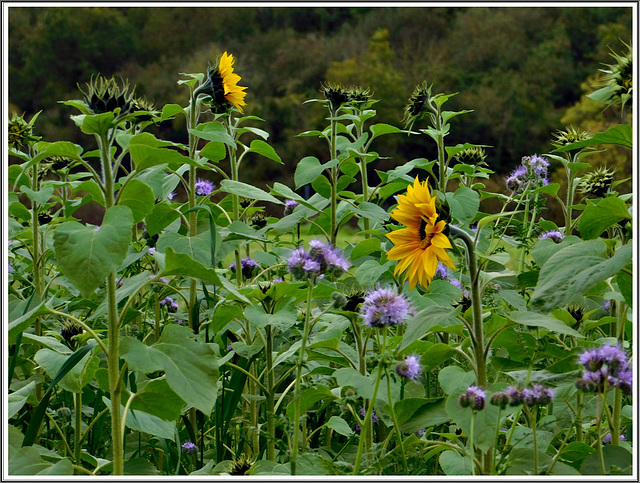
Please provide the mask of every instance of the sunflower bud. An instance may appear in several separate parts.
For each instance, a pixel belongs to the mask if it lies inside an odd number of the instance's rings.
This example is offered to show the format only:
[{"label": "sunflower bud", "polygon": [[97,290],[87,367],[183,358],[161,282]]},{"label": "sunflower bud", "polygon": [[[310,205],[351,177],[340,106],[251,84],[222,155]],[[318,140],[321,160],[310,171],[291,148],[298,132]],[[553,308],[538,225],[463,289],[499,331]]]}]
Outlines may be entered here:
[{"label": "sunflower bud", "polygon": [[417,85],[410,97],[407,104],[404,109],[404,116],[403,121],[407,129],[410,129],[416,121],[424,117],[427,111],[435,111],[431,105],[431,86],[427,86],[426,80]]},{"label": "sunflower bud", "polygon": [[581,180],[578,186],[581,193],[595,197],[602,197],[606,195],[611,188],[615,171],[611,171],[606,168],[599,168],[592,172],[586,174]]},{"label": "sunflower bud", "polygon": [[580,131],[571,126],[565,128],[565,132],[560,130],[553,134],[554,138],[551,140],[551,144],[557,148],[563,147],[571,144],[589,139],[592,137],[588,132],[584,131]]},{"label": "sunflower bud", "polygon": [[458,162],[470,165],[476,166],[482,164],[487,164],[483,162],[487,156],[484,150],[480,147],[474,147],[465,149],[456,154],[455,157]]},{"label": "sunflower bud", "polygon": [[346,295],[345,295],[341,292],[333,292],[331,295],[332,302],[334,307],[339,310],[343,309],[348,303],[348,299]]},{"label": "sunflower bud", "polygon": [[354,86],[349,89],[348,93],[349,99],[349,103],[355,107],[359,109],[363,107],[371,100],[372,94],[368,88],[364,88],[360,86]]},{"label": "sunflower bud", "polygon": [[251,223],[250,223],[255,229],[259,229],[264,228],[267,224],[267,218],[264,213],[258,212],[251,218]]},{"label": "sunflower bud", "polygon": [[320,90],[324,95],[329,102],[330,107],[331,111],[335,112],[344,104],[345,104],[351,100],[351,93],[345,88],[337,84],[326,83],[322,85]]},{"label": "sunflower bud", "polygon": [[60,332],[60,334],[65,341],[70,342],[73,337],[83,333],[83,328],[79,325],[74,322],[67,322],[62,325]]},{"label": "sunflower bud", "polygon": [[87,91],[80,89],[84,96],[88,107],[96,114],[115,111],[118,107],[120,110],[120,116],[132,111],[134,90],[129,91],[129,82],[121,78],[119,84],[114,77],[108,78],[99,75],[94,78],[92,75],[89,83],[86,83]]},{"label": "sunflower bud", "polygon": [[149,114],[142,114],[136,115],[133,122],[137,123],[149,121],[153,120],[157,115],[160,112],[156,110],[155,105],[152,101],[150,101],[143,97],[139,97],[137,98],[133,98],[131,102],[131,107],[132,111],[145,111]]},{"label": "sunflower bud", "polygon": [[22,116],[19,116],[14,112],[8,123],[8,134],[9,146],[14,149],[18,149],[32,142],[39,140],[40,138],[32,135],[33,123],[36,117],[34,117],[31,122],[27,123]]},{"label": "sunflower bud", "polygon": [[615,64],[607,64],[608,69],[599,69],[605,74],[603,77],[603,87],[587,97],[608,104],[620,105],[623,107],[632,100],[633,73],[632,56],[632,48],[625,44],[629,49],[627,53],[623,55],[619,55],[614,52],[610,54],[615,60]]}]

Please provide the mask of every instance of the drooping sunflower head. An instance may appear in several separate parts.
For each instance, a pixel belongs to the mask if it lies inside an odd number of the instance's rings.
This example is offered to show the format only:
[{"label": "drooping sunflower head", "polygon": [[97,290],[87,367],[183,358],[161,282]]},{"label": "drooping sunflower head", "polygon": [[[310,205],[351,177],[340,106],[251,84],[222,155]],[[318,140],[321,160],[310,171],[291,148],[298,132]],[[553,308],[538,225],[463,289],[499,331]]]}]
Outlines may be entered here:
[{"label": "drooping sunflower head", "polygon": [[566,127],[564,131],[560,130],[553,134],[554,138],[551,142],[552,145],[558,148],[572,144],[576,142],[583,141],[591,138],[592,137],[588,132],[584,131],[580,131],[572,126],[568,126],[570,127]]},{"label": "drooping sunflower head", "polygon": [[222,114],[228,112],[232,106],[243,113],[243,108],[246,104],[245,100],[247,87],[239,86],[238,83],[241,78],[233,69],[234,59],[233,55],[229,54],[225,51],[218,60],[217,65],[209,69],[207,80],[194,92],[194,97],[203,94],[210,97],[207,101],[210,105],[212,111],[216,114]]},{"label": "drooping sunflower head", "polygon": [[404,109],[404,116],[403,121],[407,129],[411,129],[414,123],[426,115],[428,111],[433,110],[430,104],[431,94],[431,86],[428,86],[426,81],[424,81],[417,85],[410,97],[407,104]]},{"label": "drooping sunflower head", "polygon": [[451,268],[456,269],[447,252],[452,246],[448,238],[444,233],[448,223],[441,219],[437,210],[436,197],[431,195],[427,183],[421,181],[416,177],[413,185],[408,186],[406,194],[398,196],[398,206],[391,212],[391,217],[405,226],[386,235],[395,245],[387,254],[387,259],[398,261],[394,274],[405,273],[405,279],[409,281],[410,288],[414,289],[418,283],[425,289],[430,284],[435,275],[439,261]]},{"label": "drooping sunflower head", "polygon": [[359,86],[354,86],[350,88],[348,93],[349,97],[349,103],[353,106],[359,109],[363,108],[371,99],[372,95],[370,89]]},{"label": "drooping sunflower head", "polygon": [[132,99],[132,111],[144,111],[147,113],[141,113],[136,115],[133,122],[139,123],[153,120],[159,113],[156,109],[154,102],[149,100],[144,97],[137,97]]}]

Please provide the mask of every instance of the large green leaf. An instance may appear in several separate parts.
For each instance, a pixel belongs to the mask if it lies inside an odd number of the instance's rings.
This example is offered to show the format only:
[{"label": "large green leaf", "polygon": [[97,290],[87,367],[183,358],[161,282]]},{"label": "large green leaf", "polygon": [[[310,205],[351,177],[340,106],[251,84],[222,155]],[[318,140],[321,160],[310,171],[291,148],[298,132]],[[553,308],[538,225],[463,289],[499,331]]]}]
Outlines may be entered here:
[{"label": "large green leaf", "polygon": [[166,377],[162,377],[152,380],[147,383],[142,390],[136,393],[131,405],[131,409],[139,410],[158,417],[165,421],[174,421],[178,419],[181,413],[182,409],[186,404],[184,400],[173,391],[167,382]]},{"label": "large green leaf", "polygon": [[211,261],[211,257],[210,253],[211,245],[209,234],[208,232],[203,232],[194,237],[183,236],[177,233],[166,233],[160,236],[156,244],[157,251],[166,251],[169,247],[177,254],[186,254],[195,261],[200,263],[209,268]]},{"label": "large green leaf", "polygon": [[560,334],[570,335],[579,338],[583,338],[584,336],[564,323],[563,321],[535,312],[521,311],[508,313],[508,318],[517,323],[531,327],[539,327]]},{"label": "large green leaf", "polygon": [[193,337],[193,332],[187,327],[176,325],[167,325],[163,330],[160,340],[152,346],[147,346],[133,337],[124,337],[121,343],[121,355],[128,363],[131,369],[145,373],[164,371],[166,375],[166,381],[171,388],[182,400],[203,412],[207,417],[211,412],[217,396],[218,361],[211,345],[196,341]]},{"label": "large green leaf", "polygon": [[220,190],[229,193],[238,195],[247,198],[262,201],[271,202],[277,204],[284,204],[283,202],[261,189],[242,182],[225,179],[221,181],[221,185]]},{"label": "large green leaf", "polygon": [[129,207],[132,211],[134,222],[138,223],[153,210],[155,203],[155,197],[152,189],[145,183],[136,179],[129,181],[119,194],[119,199],[118,204]]},{"label": "large green leaf", "polygon": [[558,251],[547,260],[540,272],[538,283],[531,300],[531,307],[540,312],[548,312],[553,309],[563,307],[581,296],[588,290],[597,284],[615,275],[631,261],[632,253],[632,248],[630,244],[620,247],[612,257],[608,259],[604,258],[606,251],[606,244],[601,240],[591,240],[572,245]]},{"label": "large green leaf", "polygon": [[443,306],[435,305],[422,310],[407,322],[407,327],[398,350],[403,349],[413,342],[425,336],[432,327],[456,321],[456,316],[460,313],[461,308],[454,308],[450,306]]},{"label": "large green leaf", "polygon": [[[172,441],[175,439],[176,425],[175,421],[165,421],[158,417],[144,412],[130,409],[127,414],[125,422],[126,427],[132,430],[157,436]],[[111,401],[103,395],[102,400],[107,407],[111,410],[112,406]],[[124,413],[124,405],[120,405],[120,409],[122,414]]]},{"label": "large green leaf", "polygon": [[[298,398],[294,397],[287,407],[287,417],[293,421],[295,401],[299,398],[300,402],[301,414],[305,414],[307,410],[320,400],[327,399],[337,399],[337,397],[332,393],[330,388],[324,385],[316,385],[308,388],[299,394]],[[297,426],[298,422],[294,421],[292,422]]]},{"label": "large green leaf", "polygon": [[322,174],[325,169],[328,169],[338,164],[338,160],[333,160],[323,164],[315,157],[309,156],[300,160],[296,168],[294,176],[295,185],[296,189],[307,184],[311,183]]},{"label": "large green leaf", "polygon": [[624,219],[631,219],[626,203],[618,197],[609,197],[595,202],[589,201],[583,213],[580,217],[578,227],[584,239],[588,240],[593,239],[601,235],[606,229]]},{"label": "large green leaf", "polygon": [[633,126],[626,124],[615,126],[603,132],[598,133],[588,139],[570,144],[559,148],[552,152],[563,152],[580,149],[589,146],[603,144],[614,144],[623,146],[632,149],[633,144],[632,127]]},{"label": "large green leaf", "polygon": [[32,446],[17,449],[10,447],[8,462],[9,467],[8,470],[9,475],[73,475],[74,471],[73,466],[70,460],[65,458],[55,463],[56,464],[44,460],[37,449]]},{"label": "large green leaf", "polygon": [[159,203],[154,206],[152,211],[146,216],[146,225],[147,233],[151,236],[157,234],[172,223],[174,221],[180,217],[180,213],[169,205],[165,203]]},{"label": "large green leaf", "polygon": [[478,211],[480,200],[479,194],[476,191],[466,187],[460,187],[454,193],[448,192],[445,194],[451,208],[451,216],[463,223],[470,223],[473,219]]},{"label": "large green leaf", "polygon": [[[82,393],[82,388],[92,380],[98,367],[99,363],[99,358],[88,353],[76,364],[69,371],[59,382],[60,387],[71,392],[78,393]],[[36,353],[34,358],[50,377],[54,378],[59,372],[65,363],[70,357],[68,354],[62,354],[44,347]]]},{"label": "large green leaf", "polygon": [[89,297],[111,272],[117,268],[125,258],[132,235],[133,217],[130,208],[123,206],[113,206],[106,211],[102,225],[93,229],[76,222],[66,222],[57,227],[54,232],[54,247],[58,263],[63,273],[81,292],[84,297]]},{"label": "large green leaf", "polygon": [[276,152],[273,147],[264,141],[258,139],[252,141],[249,150],[246,152],[253,152],[259,154],[268,158],[280,164],[284,164],[283,163],[280,157]]},{"label": "large green leaf", "polygon": [[7,407],[8,409],[6,418],[11,418],[20,411],[26,402],[28,397],[35,391],[36,386],[36,382],[32,381],[20,389],[8,395],[7,399],[8,403]]},{"label": "large green leaf", "polygon": [[173,164],[182,165],[187,164],[199,167],[201,164],[188,157],[181,154],[176,150],[165,148],[155,147],[144,144],[132,144],[129,149],[134,164],[137,171],[141,171],[152,166],[164,164]]}]

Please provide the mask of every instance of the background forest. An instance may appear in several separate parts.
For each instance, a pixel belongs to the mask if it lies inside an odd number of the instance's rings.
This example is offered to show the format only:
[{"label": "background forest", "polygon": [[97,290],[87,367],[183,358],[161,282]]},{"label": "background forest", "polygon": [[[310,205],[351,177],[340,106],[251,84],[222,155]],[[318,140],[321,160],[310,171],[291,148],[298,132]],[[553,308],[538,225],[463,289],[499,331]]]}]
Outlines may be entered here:
[{"label": "background forest", "polygon": [[[137,86],[136,92],[161,105],[167,103],[188,104],[188,92],[177,84],[179,72],[204,72],[225,49],[234,55],[243,86],[248,86],[246,113],[265,119],[261,127],[270,134],[269,141],[285,164],[263,163],[259,157],[248,161],[242,180],[260,187],[279,181],[293,187],[293,167],[304,156],[326,157],[321,140],[296,135],[323,126],[326,114],[320,105],[303,101],[319,97],[319,86],[325,81],[366,86],[374,92],[378,121],[401,127],[403,108],[416,84],[427,79],[435,92],[460,93],[449,101],[451,110],[472,109],[473,113],[457,118],[448,145],[467,142],[488,145],[486,162],[497,173],[487,184],[491,190],[504,190],[503,176],[527,154],[551,152],[552,133],[569,125],[594,133],[619,122],[630,122],[630,109],[625,109],[626,120],[620,119],[619,110],[608,109],[584,96],[598,88],[598,69],[611,62],[610,51],[627,52],[621,41],[631,45],[631,8],[533,7],[493,8],[485,7],[331,8],[252,8],[240,6],[201,8],[104,8],[39,8],[13,7],[9,9],[9,109],[29,117],[43,109],[35,130],[44,140],[63,139],[92,148],[70,120],[71,108],[56,102],[79,97],[78,89],[94,74],[123,76]],[[417,157],[435,159],[435,145],[422,137],[395,135],[382,137],[373,148],[384,157],[375,167],[383,171]],[[617,179],[626,178],[631,169],[629,153],[610,148],[607,152],[590,158],[594,164],[618,168]],[[157,126],[156,136],[179,142],[188,140],[182,117]]]}]

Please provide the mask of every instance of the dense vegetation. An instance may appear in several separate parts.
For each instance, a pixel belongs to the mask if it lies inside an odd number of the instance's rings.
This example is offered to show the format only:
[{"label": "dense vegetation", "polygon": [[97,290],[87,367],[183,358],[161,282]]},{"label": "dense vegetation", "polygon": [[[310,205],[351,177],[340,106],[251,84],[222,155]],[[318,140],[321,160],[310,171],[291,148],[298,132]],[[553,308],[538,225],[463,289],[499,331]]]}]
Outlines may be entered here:
[{"label": "dense vegetation", "polygon": [[[3,245],[7,285],[8,473],[12,475],[277,475],[629,475],[633,473],[633,274],[633,194],[625,177],[632,150],[633,54],[627,43],[614,50],[599,73],[594,61],[613,32],[625,31],[628,19],[622,9],[171,9],[95,8],[91,9],[16,9],[12,18],[12,100],[37,114],[11,114],[8,125],[8,244]],[[229,29],[197,42],[217,22]]]},{"label": "dense vegetation", "polygon": [[[595,133],[620,121],[619,115],[589,100],[581,100],[583,94],[595,90],[597,69],[610,60],[608,48],[620,51],[631,35],[631,8],[556,8],[522,7],[506,8],[370,8],[250,8],[238,6],[225,8],[11,8],[9,18],[9,61],[10,100],[15,111],[31,115],[47,106],[43,137],[62,138],[83,144],[90,142],[80,136],[69,119],[70,109],[55,102],[75,96],[74,91],[96,73],[121,75],[137,86],[137,92],[158,104],[179,102],[183,94],[173,78],[176,72],[202,72],[224,49],[235,53],[244,84],[251,86],[246,112],[264,119],[263,129],[270,133],[270,141],[285,163],[274,167],[256,160],[247,178],[264,188],[268,180],[292,182],[292,167],[301,157],[300,152],[320,156],[323,145],[295,137],[301,132],[322,126],[324,114],[317,106],[301,103],[316,96],[321,82],[330,81],[369,87],[380,102],[376,105],[379,120],[401,127],[402,110],[416,83],[426,79],[438,92],[461,92],[451,103],[453,108],[473,109],[474,113],[459,120],[458,130],[450,135],[454,143],[467,141],[489,145],[487,164],[503,177],[525,154],[549,152],[551,133],[570,124]],[[379,150],[390,158],[381,162],[384,170],[419,156],[434,157],[433,146],[418,138],[380,140]],[[185,142],[183,120],[161,122],[157,131],[177,142]],[[597,163],[625,168],[629,154],[615,151]],[[578,118],[571,113],[579,107],[582,113]]]}]

